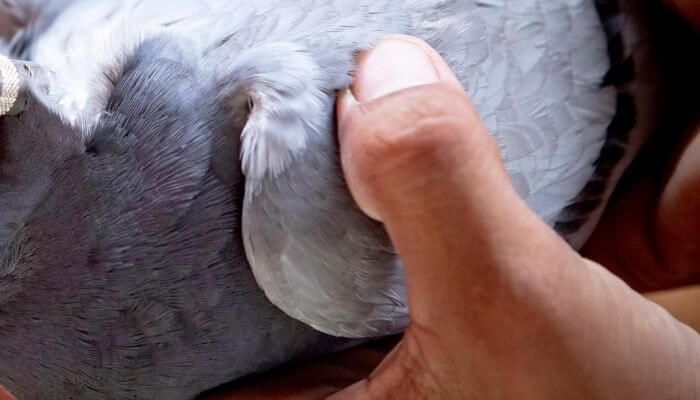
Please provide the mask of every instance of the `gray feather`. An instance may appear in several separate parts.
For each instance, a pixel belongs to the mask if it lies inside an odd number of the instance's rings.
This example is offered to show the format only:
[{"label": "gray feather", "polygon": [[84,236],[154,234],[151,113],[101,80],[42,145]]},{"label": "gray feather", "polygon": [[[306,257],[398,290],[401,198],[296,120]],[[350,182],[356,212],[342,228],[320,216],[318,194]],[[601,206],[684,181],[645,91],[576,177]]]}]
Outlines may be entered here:
[{"label": "gray feather", "polygon": [[[609,63],[603,28],[590,0],[477,1],[437,0],[412,1],[327,0],[238,2],[225,0],[68,0],[59,7],[47,0],[4,0],[0,15],[11,15],[24,26],[4,49],[49,67],[57,74],[65,95],[56,102],[35,95],[23,115],[0,118],[2,137],[0,170],[0,383],[21,399],[187,399],[220,384],[300,358],[330,352],[358,342],[327,336],[307,326],[342,336],[377,336],[403,330],[408,320],[401,265],[381,225],[365,217],[352,202],[341,172],[332,120],[335,91],[348,85],[354,54],[389,33],[408,33],[424,38],[442,54],[455,71],[503,150],[504,162],[519,193],[542,218],[552,224],[571,216],[571,205],[592,179],[615,107],[616,89],[600,86]],[[614,186],[616,174],[605,185]]]},{"label": "gray feather", "polygon": [[270,304],[258,288],[245,259],[238,226],[242,189],[240,172],[236,170],[238,139],[229,131],[233,123],[205,70],[170,41],[147,41],[130,59],[111,95],[105,112],[87,135],[65,124],[36,100],[20,117],[3,117],[0,126],[6,144],[1,165],[3,187],[0,203],[19,207],[12,213],[3,207],[6,231],[0,254],[0,360],[0,383],[21,399],[71,398],[162,399],[192,398],[200,392],[243,375],[271,367],[287,360],[341,348],[349,342],[330,338],[290,318]]},{"label": "gray feather", "polygon": [[[332,130],[333,91],[344,85],[317,79],[313,71],[324,71],[324,78],[348,77],[352,63],[346,48],[326,46],[324,40],[354,43],[366,30],[345,29],[336,35],[332,28],[320,41],[307,26],[299,24],[299,35],[315,68],[307,68],[282,104],[307,104],[293,113],[300,128],[265,133],[264,128],[275,126],[275,116],[284,115],[271,100],[268,111],[253,109],[244,136],[242,152],[246,177],[246,195],[242,225],[246,251],[257,280],[272,302],[289,314],[326,333],[353,338],[400,332],[408,324],[408,310],[401,266],[382,228],[356,210],[340,176],[334,136],[327,133]],[[542,218],[552,223],[590,179],[615,107],[615,89],[600,87],[609,65],[604,32],[592,3],[586,1],[513,3],[493,6],[475,2],[444,2],[405,3],[402,7],[383,8],[383,3],[373,3],[373,16],[392,15],[392,21],[405,21],[402,32],[421,37],[443,54],[473,100],[487,126],[501,146],[505,164],[519,193]],[[285,167],[245,169],[249,151],[258,162],[280,153],[268,150],[280,143],[290,143],[294,140],[305,144],[297,148],[295,157],[284,157]],[[279,52],[266,58],[266,68],[280,60],[282,65],[295,65],[296,54]],[[269,92],[288,84],[293,75],[283,74],[260,89]],[[328,59],[345,61],[344,68],[337,72],[337,64],[322,64]],[[326,94],[324,110],[314,106],[322,92]],[[256,144],[246,142],[246,135],[256,135]],[[233,67],[230,80],[243,75]],[[393,32],[379,28],[377,37]],[[325,24],[333,27],[335,21],[330,17]],[[260,59],[248,61],[262,66]],[[264,41],[282,40],[273,36]],[[268,139],[274,144],[259,144]]]}]

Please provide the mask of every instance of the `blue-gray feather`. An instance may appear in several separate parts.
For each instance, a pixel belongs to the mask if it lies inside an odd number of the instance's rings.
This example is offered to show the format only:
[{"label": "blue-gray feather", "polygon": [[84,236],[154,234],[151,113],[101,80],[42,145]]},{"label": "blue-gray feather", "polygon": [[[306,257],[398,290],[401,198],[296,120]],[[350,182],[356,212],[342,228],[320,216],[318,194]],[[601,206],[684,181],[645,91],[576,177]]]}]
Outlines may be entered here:
[{"label": "blue-gray feather", "polygon": [[[235,122],[231,119],[206,72],[169,41],[155,40],[143,44],[125,67],[99,122],[91,129],[90,139],[82,143],[82,132],[71,129],[36,101],[19,117],[4,117],[0,124],[4,140],[9,141],[1,163],[4,188],[0,195],[3,204],[20,204],[29,209],[10,226],[13,232],[0,251],[0,359],[0,382],[21,399],[67,398],[164,399],[188,398],[231,379],[296,358],[341,348],[349,342],[330,338],[286,316],[267,301],[256,284],[245,260],[238,223],[243,189],[240,172],[236,172],[238,140],[230,131]],[[41,194],[17,199],[13,188]],[[34,181],[23,180],[29,174]]]},{"label": "blue-gray feather", "polygon": [[289,314],[324,331],[347,336],[381,335],[402,330],[408,321],[401,266],[381,226],[360,213],[348,193],[340,170],[332,117],[334,92],[349,83],[354,54],[389,33],[410,33],[429,41],[452,66],[503,149],[504,161],[520,194],[548,223],[573,214],[568,207],[591,178],[615,104],[613,88],[600,88],[608,62],[603,30],[590,0],[478,1],[432,0],[419,1],[309,0],[294,5],[282,0],[239,2],[224,0],[67,0],[59,6],[47,0],[3,0],[0,15],[11,15],[24,27],[6,49],[55,70],[65,95],[56,103],[35,96],[24,114],[0,118],[3,145],[0,165],[0,345],[0,383],[22,399],[69,398],[86,399],[189,398],[216,385],[299,358],[340,349],[356,342],[326,336],[280,311],[268,298]]}]

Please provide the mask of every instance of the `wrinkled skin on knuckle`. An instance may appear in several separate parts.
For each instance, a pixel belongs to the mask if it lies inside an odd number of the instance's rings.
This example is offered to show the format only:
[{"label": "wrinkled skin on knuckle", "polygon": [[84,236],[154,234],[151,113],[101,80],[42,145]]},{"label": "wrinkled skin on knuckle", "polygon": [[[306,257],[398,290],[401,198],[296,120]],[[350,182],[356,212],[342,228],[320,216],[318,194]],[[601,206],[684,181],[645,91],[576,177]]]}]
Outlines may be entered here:
[{"label": "wrinkled skin on knuckle", "polygon": [[380,160],[400,154],[407,157],[422,157],[459,147],[464,141],[469,139],[475,126],[480,126],[480,121],[472,117],[467,99],[463,94],[442,86],[430,85],[405,90],[389,96],[377,102],[371,111],[376,117],[367,119],[380,122],[366,128],[372,131],[373,142],[368,150]]},{"label": "wrinkled skin on knuckle", "polygon": [[[377,368],[367,379],[362,394],[368,398],[393,400],[428,399],[438,399],[454,397],[455,392],[449,392],[445,387],[446,381],[451,381],[455,377],[445,376],[439,376],[432,368],[436,361],[440,362],[433,357],[429,360],[426,356],[426,352],[436,353],[432,350],[437,350],[432,343],[424,343],[409,330],[402,340]],[[439,355],[443,351],[437,351]]]},{"label": "wrinkled skin on knuckle", "polygon": [[484,131],[483,126],[464,93],[444,85],[436,84],[407,89],[363,105],[360,117],[356,114],[349,126],[348,142],[356,176],[366,182],[391,177],[402,178],[409,171],[419,171],[429,177],[431,173],[453,168],[471,160],[494,156],[498,153],[495,143]]}]

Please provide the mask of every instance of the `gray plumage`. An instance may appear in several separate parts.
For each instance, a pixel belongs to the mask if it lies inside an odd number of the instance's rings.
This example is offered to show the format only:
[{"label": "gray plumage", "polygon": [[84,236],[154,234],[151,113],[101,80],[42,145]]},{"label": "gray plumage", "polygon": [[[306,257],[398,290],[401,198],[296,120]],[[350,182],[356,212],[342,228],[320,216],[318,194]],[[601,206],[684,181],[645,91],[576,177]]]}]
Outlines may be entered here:
[{"label": "gray plumage", "polygon": [[[283,80],[268,79],[272,87],[289,85],[283,104],[262,101],[253,108],[251,120],[243,133],[243,170],[247,182],[242,225],[247,255],[256,278],[272,302],[292,316],[324,332],[349,337],[362,337],[402,331],[409,320],[401,265],[381,227],[361,214],[353,205],[339,172],[333,135],[325,134],[332,129],[331,97],[321,89],[342,87],[351,64],[346,59],[336,81],[319,82],[315,71],[320,69],[326,79],[336,72],[315,55],[319,49],[335,60],[349,53],[340,46],[327,46],[309,37],[307,47],[313,59],[308,61],[293,50],[276,50],[277,57],[288,53],[286,65],[306,65],[295,74],[286,67]],[[373,15],[380,20],[385,14],[394,26],[379,33],[403,32],[421,37],[443,54],[473,100],[487,126],[501,146],[505,165],[518,192],[540,216],[552,224],[590,178],[615,108],[615,89],[600,87],[609,65],[604,32],[593,3],[586,1],[506,2],[502,3],[451,2],[406,2],[400,7],[372,2]],[[347,28],[335,42],[364,45]],[[271,127],[282,113],[286,130]],[[279,155],[279,143],[299,156]],[[325,108],[318,109],[318,98],[322,98]],[[258,122],[256,115],[272,116]],[[323,24],[333,28],[333,18]],[[287,115],[286,107],[294,107]]]},{"label": "gray plumage", "polygon": [[224,109],[211,79],[189,56],[166,40],[146,41],[127,64],[99,121],[90,129],[88,141],[36,101],[19,117],[4,117],[0,126],[4,138],[1,188],[3,239],[0,269],[0,382],[21,399],[157,399],[185,399],[242,375],[274,366],[284,361],[340,348],[348,342],[330,338],[288,317],[268,302],[257,286],[245,260],[238,225],[242,195],[241,175],[236,168],[238,139],[229,131],[236,122]]},{"label": "gray plumage", "polygon": [[592,178],[615,108],[615,88],[600,86],[609,64],[604,32],[591,0],[478,1],[307,1],[292,5],[280,0],[254,2],[163,0],[78,0],[53,3],[36,0],[6,0],[6,12],[26,27],[8,44],[8,51],[44,65],[57,73],[60,97],[34,95],[23,114],[0,119],[3,144],[0,162],[0,360],[0,383],[21,399],[68,398],[142,398],[187,399],[218,384],[298,358],[340,349],[357,342],[327,336],[305,325],[336,335],[355,337],[383,335],[403,330],[408,320],[401,266],[381,225],[364,216],[353,203],[341,175],[332,120],[335,90],[347,86],[354,54],[388,33],[413,33],[434,46],[455,70],[500,145],[515,187],[531,207],[552,225]]}]

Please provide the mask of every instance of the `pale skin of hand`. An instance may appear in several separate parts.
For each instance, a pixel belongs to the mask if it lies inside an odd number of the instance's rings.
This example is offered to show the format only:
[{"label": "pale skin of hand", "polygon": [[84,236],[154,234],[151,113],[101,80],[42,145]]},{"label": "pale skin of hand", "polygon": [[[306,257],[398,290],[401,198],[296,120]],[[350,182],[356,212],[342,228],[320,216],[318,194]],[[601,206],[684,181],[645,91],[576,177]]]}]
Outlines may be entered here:
[{"label": "pale skin of hand", "polygon": [[[384,43],[360,60],[359,71],[382,63],[394,76],[359,74],[352,92],[342,95],[338,115],[343,166],[353,195],[364,212],[382,219],[404,262],[412,321],[401,342],[370,376],[332,399],[479,398],[636,398],[692,398],[700,395],[700,340],[696,333],[647,300],[597,264],[578,255],[528,209],[511,186],[501,164],[496,145],[484,129],[467,96],[438,55],[423,43],[413,38],[391,38],[412,45],[424,52],[435,71],[435,83],[398,90],[409,82],[428,83],[426,68],[413,68],[400,77]],[[414,66],[420,63],[418,55],[409,63]],[[405,49],[401,62],[405,64],[408,53]]]},{"label": "pale skin of hand", "polygon": [[[617,399],[700,398],[700,336],[661,308],[642,297],[600,265],[577,254],[531,212],[515,193],[501,164],[496,145],[484,129],[467,96],[440,57],[422,41],[406,37],[391,37],[360,58],[355,86],[340,96],[338,114],[342,162],[354,199],[367,214],[382,220],[404,261],[412,322],[399,344],[369,376],[330,399],[335,400],[492,398],[497,399]],[[631,260],[641,263],[646,255],[662,248],[667,257],[685,265],[697,259],[693,249],[664,235],[697,237],[700,201],[687,198],[698,191],[700,148],[697,134],[686,146],[660,196],[652,197],[653,236],[662,238],[658,244],[645,236],[640,246],[655,246]],[[224,399],[317,399],[333,390],[332,382],[309,391],[292,384],[275,385],[277,377],[263,378]],[[303,370],[322,377],[333,359],[291,372],[304,380]],[[630,226],[629,215],[619,214],[607,228],[623,229]],[[592,244],[588,253],[604,259],[611,249]],[[623,195],[617,208],[631,208]],[[630,202],[640,201],[637,192]],[[622,249],[630,246],[613,241]],[[664,265],[663,255],[655,261]]]},{"label": "pale skin of hand", "polygon": [[[700,398],[700,337],[661,309],[643,298],[601,267],[575,253],[530,212],[514,192],[502,168],[496,146],[485,131],[469,100],[442,60],[425,44],[413,38],[395,37],[384,55],[365,55],[358,66],[358,79],[351,93],[342,94],[338,114],[343,163],[354,197],[368,214],[383,220],[405,263],[412,323],[401,341],[370,376],[331,398],[336,400],[491,398],[612,398]],[[700,134],[690,138],[662,192],[649,207],[655,212],[652,233],[644,236],[625,262],[613,257],[609,247],[625,244],[594,237],[584,252],[618,272],[652,261],[652,268],[677,274],[673,282],[696,282],[691,266],[700,255],[694,246],[683,245],[685,239],[695,237],[700,213]],[[332,385],[309,390],[271,385],[267,378],[256,385],[217,398],[301,399],[318,398],[335,390]],[[601,229],[635,231],[635,200],[647,189],[643,184],[628,199],[623,196]],[[395,77],[397,55],[391,51],[412,52],[408,46],[419,50],[412,69]],[[674,0],[674,4],[700,27],[700,8],[695,0]],[[339,360],[311,365],[316,376]],[[380,73],[362,74],[364,67],[379,68]],[[0,399],[11,398],[0,389]],[[670,259],[683,265],[667,265]],[[377,358],[376,352],[362,357]],[[309,380],[310,374],[295,378]]]}]

